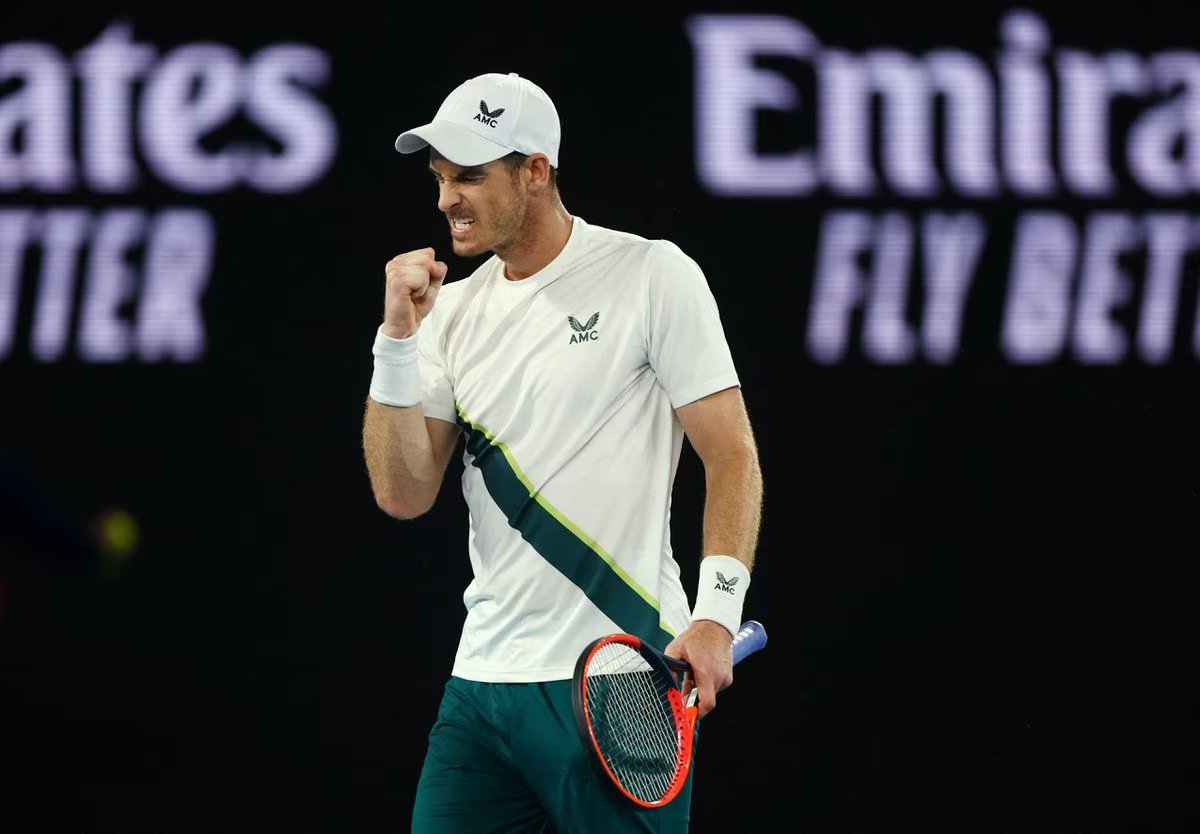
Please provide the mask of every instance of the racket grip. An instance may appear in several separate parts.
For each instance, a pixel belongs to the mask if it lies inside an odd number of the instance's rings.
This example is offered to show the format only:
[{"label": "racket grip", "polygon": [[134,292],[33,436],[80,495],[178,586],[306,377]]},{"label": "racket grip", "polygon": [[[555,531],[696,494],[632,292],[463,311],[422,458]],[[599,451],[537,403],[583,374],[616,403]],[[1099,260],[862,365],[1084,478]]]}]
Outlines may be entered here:
[{"label": "racket grip", "polygon": [[756,620],[746,620],[741,626],[732,641],[733,664],[736,664],[749,655],[765,647],[767,640],[767,633],[764,626]]}]

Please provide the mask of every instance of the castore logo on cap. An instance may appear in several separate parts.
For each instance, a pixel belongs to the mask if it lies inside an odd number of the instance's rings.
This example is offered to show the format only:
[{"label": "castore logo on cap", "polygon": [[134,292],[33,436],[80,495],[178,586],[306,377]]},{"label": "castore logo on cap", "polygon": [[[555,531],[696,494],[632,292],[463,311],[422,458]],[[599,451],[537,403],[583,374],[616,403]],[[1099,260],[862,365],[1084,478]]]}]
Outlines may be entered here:
[{"label": "castore logo on cap", "polygon": [[493,128],[497,126],[497,118],[505,112],[505,108],[501,107],[493,111],[489,111],[486,101],[480,100],[480,109],[481,113],[474,116],[474,120],[481,122]]}]

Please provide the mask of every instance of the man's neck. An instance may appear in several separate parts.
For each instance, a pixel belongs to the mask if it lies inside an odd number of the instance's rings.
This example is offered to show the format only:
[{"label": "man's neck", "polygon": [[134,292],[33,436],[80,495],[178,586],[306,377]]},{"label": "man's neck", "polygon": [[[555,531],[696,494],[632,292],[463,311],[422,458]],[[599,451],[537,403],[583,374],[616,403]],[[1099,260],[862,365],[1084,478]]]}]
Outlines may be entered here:
[{"label": "man's neck", "polygon": [[535,274],[556,258],[565,246],[570,236],[573,222],[572,216],[560,202],[553,208],[533,218],[522,234],[522,244],[503,254],[505,278],[514,281],[521,280]]}]

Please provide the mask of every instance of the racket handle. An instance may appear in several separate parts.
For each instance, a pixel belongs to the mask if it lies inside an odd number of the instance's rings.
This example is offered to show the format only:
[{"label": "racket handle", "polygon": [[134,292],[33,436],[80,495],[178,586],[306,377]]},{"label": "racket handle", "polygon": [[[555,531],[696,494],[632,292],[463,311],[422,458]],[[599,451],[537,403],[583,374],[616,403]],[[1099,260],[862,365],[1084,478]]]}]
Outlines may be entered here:
[{"label": "racket handle", "polygon": [[748,620],[743,622],[732,642],[733,661],[735,665],[749,655],[765,647],[767,642],[767,633],[764,626],[756,620]]}]

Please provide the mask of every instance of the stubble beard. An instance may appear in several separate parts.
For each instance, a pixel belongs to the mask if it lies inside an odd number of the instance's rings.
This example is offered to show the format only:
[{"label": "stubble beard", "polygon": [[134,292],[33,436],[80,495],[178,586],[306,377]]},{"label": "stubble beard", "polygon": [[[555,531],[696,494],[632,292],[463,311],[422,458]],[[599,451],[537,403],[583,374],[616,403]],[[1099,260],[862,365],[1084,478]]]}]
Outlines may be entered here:
[{"label": "stubble beard", "polygon": [[483,250],[493,252],[504,260],[506,253],[512,252],[522,246],[525,241],[524,227],[525,223],[525,207],[523,201],[517,198],[501,209],[498,213],[503,222],[495,231],[492,237],[492,243]]}]

